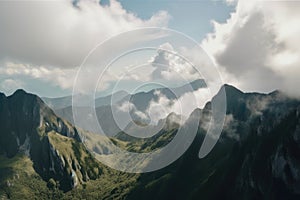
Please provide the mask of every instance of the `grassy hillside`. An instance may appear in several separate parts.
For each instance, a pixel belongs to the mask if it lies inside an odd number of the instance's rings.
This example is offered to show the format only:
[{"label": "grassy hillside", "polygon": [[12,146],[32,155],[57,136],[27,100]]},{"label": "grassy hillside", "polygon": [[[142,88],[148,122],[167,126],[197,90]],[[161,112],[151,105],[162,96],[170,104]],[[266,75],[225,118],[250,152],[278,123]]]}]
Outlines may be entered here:
[{"label": "grassy hillside", "polygon": [[[195,139],[189,149],[177,160],[169,166],[154,172],[142,174],[133,174],[120,172],[110,168],[98,162],[86,148],[105,156],[110,154],[104,143],[111,142],[123,149],[134,152],[150,152],[169,143],[176,134],[177,130],[176,126],[169,126],[151,138],[139,139],[121,132],[114,138],[106,139],[102,136],[76,129],[69,123],[50,112],[37,112],[29,118],[21,113],[32,113],[40,107],[33,106],[30,110],[30,104],[20,104],[21,108],[26,110],[19,113],[19,109],[14,109],[12,104],[7,108],[3,106],[4,113],[1,119],[5,120],[10,115],[9,121],[15,123],[3,128],[1,133],[4,140],[8,134],[13,136],[6,141],[2,140],[2,150],[0,158],[0,199],[138,199],[171,199],[254,199],[300,199],[300,104],[297,100],[289,99],[278,93],[272,93],[268,95],[254,94],[245,94],[227,85],[228,108],[224,128],[220,138],[212,151],[208,156],[202,159],[198,158],[199,149],[206,134],[204,123],[210,106],[199,112],[200,116],[190,118],[199,121],[199,129]],[[14,149],[17,153],[9,157],[9,142],[15,143]],[[30,119],[36,116],[43,120],[34,120],[33,125],[29,127]],[[78,138],[79,134],[85,137]]]},{"label": "grassy hillside", "polygon": [[59,190],[55,187],[48,187],[46,182],[35,172],[32,161],[26,156],[21,154],[18,154],[12,158],[8,158],[0,155],[0,199],[32,199],[35,197],[39,197],[39,199],[55,199],[59,198],[63,196],[63,192]]},{"label": "grassy hillside", "polygon": [[[79,162],[80,165],[87,165],[82,167],[84,169],[92,168],[88,174],[89,178],[96,174],[100,173],[101,175],[99,179],[81,182],[77,187],[70,191],[65,193],[59,189],[60,182],[53,179],[52,178],[47,181],[43,180],[40,175],[36,173],[33,167],[33,162],[25,155],[21,153],[11,158],[0,156],[0,199],[34,199],[38,197],[38,199],[120,199],[124,199],[135,186],[139,175],[123,173],[109,168],[99,163],[95,163],[95,160],[91,159],[89,153],[83,150],[83,145],[70,138],[65,137],[53,132],[54,133],[49,133],[49,139],[51,143],[69,162],[66,162],[66,169],[71,171],[73,167],[68,165],[73,162]],[[78,181],[82,181],[84,177],[80,177],[82,173],[75,172],[78,177]]]}]

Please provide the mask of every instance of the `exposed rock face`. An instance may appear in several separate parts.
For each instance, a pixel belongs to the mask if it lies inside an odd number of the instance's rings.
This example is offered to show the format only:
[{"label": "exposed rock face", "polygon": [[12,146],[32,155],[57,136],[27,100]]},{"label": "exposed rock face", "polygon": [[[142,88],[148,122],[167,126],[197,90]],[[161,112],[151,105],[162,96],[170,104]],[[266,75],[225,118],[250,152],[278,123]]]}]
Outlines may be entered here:
[{"label": "exposed rock face", "polygon": [[52,110],[44,104],[42,100],[35,95],[29,94],[22,90],[17,90],[14,94],[8,97],[1,93],[0,100],[0,152],[8,157],[13,157],[19,152],[23,152],[29,156],[33,162],[35,170],[46,180],[53,178],[61,181],[60,186],[62,190],[68,190],[89,179],[88,173],[94,174],[91,178],[95,179],[100,175],[89,171],[94,170],[86,164],[84,159],[90,160],[92,165],[97,163],[85,149],[79,137],[79,131],[68,122],[56,116]]},{"label": "exposed rock face", "polygon": [[[227,116],[222,134],[216,145],[207,157],[200,160],[197,156],[204,137],[206,133],[207,125],[210,119],[210,103],[202,110],[198,109],[194,111],[189,120],[199,120],[199,129],[197,135],[192,145],[182,157],[167,167],[158,171],[141,175],[135,182],[134,190],[127,195],[126,199],[260,199],[300,199],[300,101],[285,97],[281,92],[274,92],[270,94],[244,93],[231,86],[225,85],[227,100]],[[102,178],[106,175],[110,178],[119,174],[107,174],[85,149],[79,137],[80,131],[64,120],[56,116],[37,96],[28,94],[23,91],[17,91],[14,95],[7,97],[0,93],[0,152],[10,158],[20,151],[27,153],[33,161],[35,170],[51,185],[56,185],[56,181],[60,180],[59,186],[65,190],[69,190],[86,181],[97,178],[103,173]],[[134,152],[147,152],[168,144],[176,133],[178,125],[169,123],[165,130],[147,140],[139,140],[120,133],[114,139],[117,145],[120,140],[126,143],[125,148]],[[102,154],[111,154],[107,150],[95,145],[95,152]],[[93,135],[84,134],[92,141]],[[12,182],[7,181],[6,185],[11,187]],[[114,188],[111,193],[118,189]]]},{"label": "exposed rock face", "polygon": [[141,176],[139,186],[129,195],[129,199],[222,199],[300,199],[300,117],[299,113],[300,107],[300,101],[295,99],[290,99],[279,92],[275,92],[268,94],[248,93],[244,93],[229,85],[225,85],[227,100],[227,116],[222,134],[216,145],[206,158],[200,159],[197,158],[201,144],[206,133],[205,123],[210,109],[210,103],[201,111],[199,131],[193,143],[187,152],[173,164],[159,171],[149,175],[145,174]]}]

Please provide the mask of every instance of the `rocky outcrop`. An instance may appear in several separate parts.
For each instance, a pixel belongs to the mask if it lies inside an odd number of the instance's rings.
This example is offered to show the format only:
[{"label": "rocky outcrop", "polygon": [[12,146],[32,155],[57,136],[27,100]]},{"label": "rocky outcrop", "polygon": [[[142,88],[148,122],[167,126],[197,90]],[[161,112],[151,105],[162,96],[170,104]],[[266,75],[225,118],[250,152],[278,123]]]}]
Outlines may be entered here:
[{"label": "rocky outcrop", "polygon": [[60,188],[64,190],[69,190],[90,179],[88,172],[95,175],[90,177],[94,179],[99,177],[100,173],[89,172],[93,170],[83,159],[90,160],[91,165],[96,165],[96,162],[84,147],[79,136],[80,131],[65,120],[56,116],[52,110],[36,95],[29,94],[22,90],[17,90],[13,95],[6,97],[4,94],[0,93],[0,145],[0,153],[8,157],[12,157],[19,153],[24,153],[30,157],[33,162],[35,171],[40,174],[43,179],[47,181],[52,178],[56,181],[60,181]]},{"label": "rocky outcrop", "polygon": [[142,175],[139,179],[139,185],[129,194],[128,199],[222,199],[300,199],[300,104],[300,100],[289,98],[280,92],[276,91],[270,94],[248,93],[244,93],[237,89],[229,85],[225,85],[227,100],[227,115],[223,131],[220,138],[214,148],[205,158],[201,159],[197,157],[201,145],[207,129],[205,127],[210,108],[210,102],[206,105],[198,119],[200,122],[198,133],[192,145],[184,155],[171,165],[157,172]]}]

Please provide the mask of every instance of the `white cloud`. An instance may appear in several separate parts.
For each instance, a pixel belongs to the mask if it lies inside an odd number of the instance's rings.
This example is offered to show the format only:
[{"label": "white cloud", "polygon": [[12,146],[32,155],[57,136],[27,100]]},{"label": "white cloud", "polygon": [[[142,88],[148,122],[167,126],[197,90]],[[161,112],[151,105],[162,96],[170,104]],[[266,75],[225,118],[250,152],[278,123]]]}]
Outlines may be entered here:
[{"label": "white cloud", "polygon": [[151,100],[145,112],[149,115],[152,124],[156,124],[160,119],[163,119],[167,117],[172,111],[171,112],[171,107],[173,103],[173,100],[168,99],[167,97],[163,95],[159,95],[158,97],[159,97],[157,101],[153,100]]},{"label": "white cloud", "polygon": [[24,87],[25,84],[22,81],[8,78],[9,79],[5,79],[2,81],[0,81],[0,90],[3,91],[8,94],[11,94],[16,90]]},{"label": "white cloud", "polygon": [[118,109],[119,110],[123,112],[129,112],[136,109],[134,104],[128,101],[125,101],[125,102],[121,104],[121,105],[117,107]]},{"label": "white cloud", "polygon": [[132,13],[125,10],[117,0],[111,0],[110,6],[100,6],[99,1],[91,0],[79,1],[75,8],[70,0],[63,0],[61,1],[0,1],[0,35],[0,58],[10,61],[40,65],[60,67],[74,67],[79,66],[85,57],[92,48],[109,37],[118,33],[139,27],[152,26],[166,26],[170,17],[166,11],[160,11],[154,14],[150,19],[142,20]]},{"label": "white cloud", "polygon": [[213,55],[222,72],[225,77],[225,82],[232,83],[244,90],[257,91],[270,91],[274,89],[280,89],[295,95],[300,95],[300,91],[296,87],[300,82],[299,78],[300,72],[299,63],[300,65],[300,41],[299,37],[300,33],[300,13],[298,12],[300,7],[300,2],[294,1],[253,1],[239,0],[236,5],[236,11],[232,13],[230,18],[224,23],[212,22],[215,30],[211,33],[202,41],[202,45],[207,51]]},{"label": "white cloud", "polygon": [[238,141],[240,140],[240,134],[236,133],[237,128],[238,124],[238,123],[234,118],[232,114],[228,114],[230,115],[226,115],[224,123],[223,130],[227,131],[226,132],[226,136],[232,139],[234,139]]},{"label": "white cloud", "polygon": [[184,94],[177,99],[171,100],[173,99],[169,99],[164,95],[160,93],[155,93],[158,97],[158,99],[156,100],[152,100],[149,105],[146,111],[146,112],[150,117],[152,123],[156,123],[161,119],[162,119],[166,118],[169,114],[173,112],[177,114],[182,116],[181,121],[182,124],[190,115],[196,108],[203,108],[207,102],[211,100],[212,96],[208,88],[201,88],[193,92],[188,92]]},{"label": "white cloud", "polygon": [[[48,82],[63,89],[69,89],[73,87],[74,78],[76,73],[76,69],[63,69],[56,67],[34,66],[27,64],[19,64],[11,62],[7,63],[5,63],[4,66],[0,67],[0,75],[2,75],[6,77],[11,77],[11,78],[20,76],[29,78],[36,79],[43,81]],[[18,90],[18,87],[14,88]]]},{"label": "white cloud", "polygon": [[138,110],[137,109],[134,113],[137,117],[143,121],[143,120],[146,121],[150,118],[144,113]]},{"label": "white cloud", "polygon": [[[129,122],[134,121],[146,122],[149,121],[149,116],[145,113],[137,109],[135,105],[132,103],[128,101],[126,101],[121,104],[122,105],[117,106],[117,107],[115,111],[113,107],[113,114],[114,112],[116,116],[115,120],[116,120],[120,123],[119,126],[120,127],[125,127]],[[116,110],[117,112],[115,112]]]},{"label": "white cloud", "polygon": [[152,73],[152,79],[154,80],[159,79],[163,79],[171,81],[178,80],[183,80],[190,81],[192,80],[199,79],[199,74],[197,74],[195,69],[193,68],[195,67],[182,57],[180,56],[180,52],[175,52],[174,49],[172,45],[168,43],[163,43],[165,44],[160,45],[155,56],[151,58],[149,62],[151,63],[154,68],[154,70]]},{"label": "white cloud", "polygon": [[[119,33],[141,27],[155,26],[166,27],[170,17],[166,11],[160,11],[153,14],[153,16],[145,20],[138,18],[136,15],[125,10],[117,0],[111,0],[109,6],[101,6],[97,0],[87,0],[79,1],[75,7],[70,0],[63,0],[61,1],[0,1],[0,61],[1,65],[0,69],[0,73],[8,78],[16,79],[22,76],[49,83],[64,89],[72,89],[74,80],[78,68],[87,54],[97,45],[110,37]],[[102,83],[96,89],[100,91],[108,88],[111,81],[117,80],[117,78],[107,72]],[[89,75],[84,77],[82,93],[88,88],[95,87],[90,83],[91,73],[86,73]],[[113,47],[106,52],[113,52]],[[130,37],[125,42],[131,42]]]},{"label": "white cloud", "polygon": [[[142,84],[146,82],[151,82],[158,85],[161,84],[165,87],[171,83],[172,84],[176,83],[178,86],[179,84],[183,85],[195,80],[203,78],[202,77],[191,63],[182,54],[183,52],[189,54],[191,53],[191,49],[187,50],[180,46],[176,52],[170,43],[163,43],[157,47],[157,48],[147,52],[147,50],[140,54],[135,52],[137,54],[129,55],[127,59],[122,58],[112,65],[110,67],[111,71],[115,74],[115,80],[122,81],[127,81],[138,82]],[[199,59],[199,50],[196,55]],[[134,89],[135,89],[134,83],[132,84]]]},{"label": "white cloud", "polygon": [[[192,92],[188,92],[184,94],[176,99],[170,99],[163,94],[158,90],[155,91],[154,94],[157,98],[151,100],[148,105],[147,109],[143,112],[137,109],[133,103],[126,101],[117,107],[117,111],[120,111],[124,113],[131,113],[131,117],[135,119],[143,120],[152,124],[157,124],[159,120],[164,119],[170,114],[174,113],[181,116],[180,122],[182,125],[185,121],[196,108],[203,108],[207,102],[211,100],[212,96],[208,88],[201,88]],[[118,112],[118,117],[122,118],[122,113]]]}]

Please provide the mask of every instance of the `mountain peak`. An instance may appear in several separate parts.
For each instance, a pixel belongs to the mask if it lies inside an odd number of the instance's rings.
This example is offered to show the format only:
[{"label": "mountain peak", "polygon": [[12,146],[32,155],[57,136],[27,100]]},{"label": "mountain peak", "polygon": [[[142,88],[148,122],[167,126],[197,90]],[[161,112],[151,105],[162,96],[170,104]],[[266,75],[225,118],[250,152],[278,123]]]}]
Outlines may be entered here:
[{"label": "mountain peak", "polygon": [[[15,156],[19,153],[23,153],[29,157],[33,163],[33,169],[46,180],[52,178],[56,181],[60,181],[60,189],[66,191],[71,189],[89,179],[94,179],[99,176],[98,169],[94,172],[90,165],[80,166],[84,159],[89,159],[95,167],[96,162],[83,146],[80,136],[81,131],[65,120],[56,116],[52,110],[36,95],[28,93],[20,88],[7,98],[0,98],[0,126],[0,153],[10,158]],[[82,153],[77,155],[72,148],[75,146]]]},{"label": "mountain peak", "polygon": [[197,79],[197,80],[192,81],[190,84],[193,89],[196,90],[200,88],[207,87],[207,85],[205,81],[206,80],[201,79]]},{"label": "mountain peak", "polygon": [[224,84],[221,89],[223,89],[224,88],[226,92],[227,95],[227,93],[234,94],[244,94],[242,91],[237,88],[233,86],[228,84]]},{"label": "mountain peak", "polygon": [[23,94],[21,95],[28,94],[25,90],[21,89],[17,89],[12,95],[12,96],[15,95],[20,95]]},{"label": "mountain peak", "polygon": [[[228,84],[224,84],[220,89],[216,95],[212,98],[212,101],[215,101],[221,97],[225,94],[226,96],[227,103],[237,99],[243,95],[244,93],[240,90],[233,86]],[[209,105],[210,107],[210,103],[209,103],[205,106],[207,109]]]},{"label": "mountain peak", "polygon": [[10,99],[14,102],[18,104],[16,105],[22,106],[27,110],[32,108],[37,105],[42,106],[40,107],[44,107],[46,106],[43,101],[40,97],[34,94],[26,92],[26,91],[22,89],[17,89],[12,95],[8,96],[8,99]]}]

